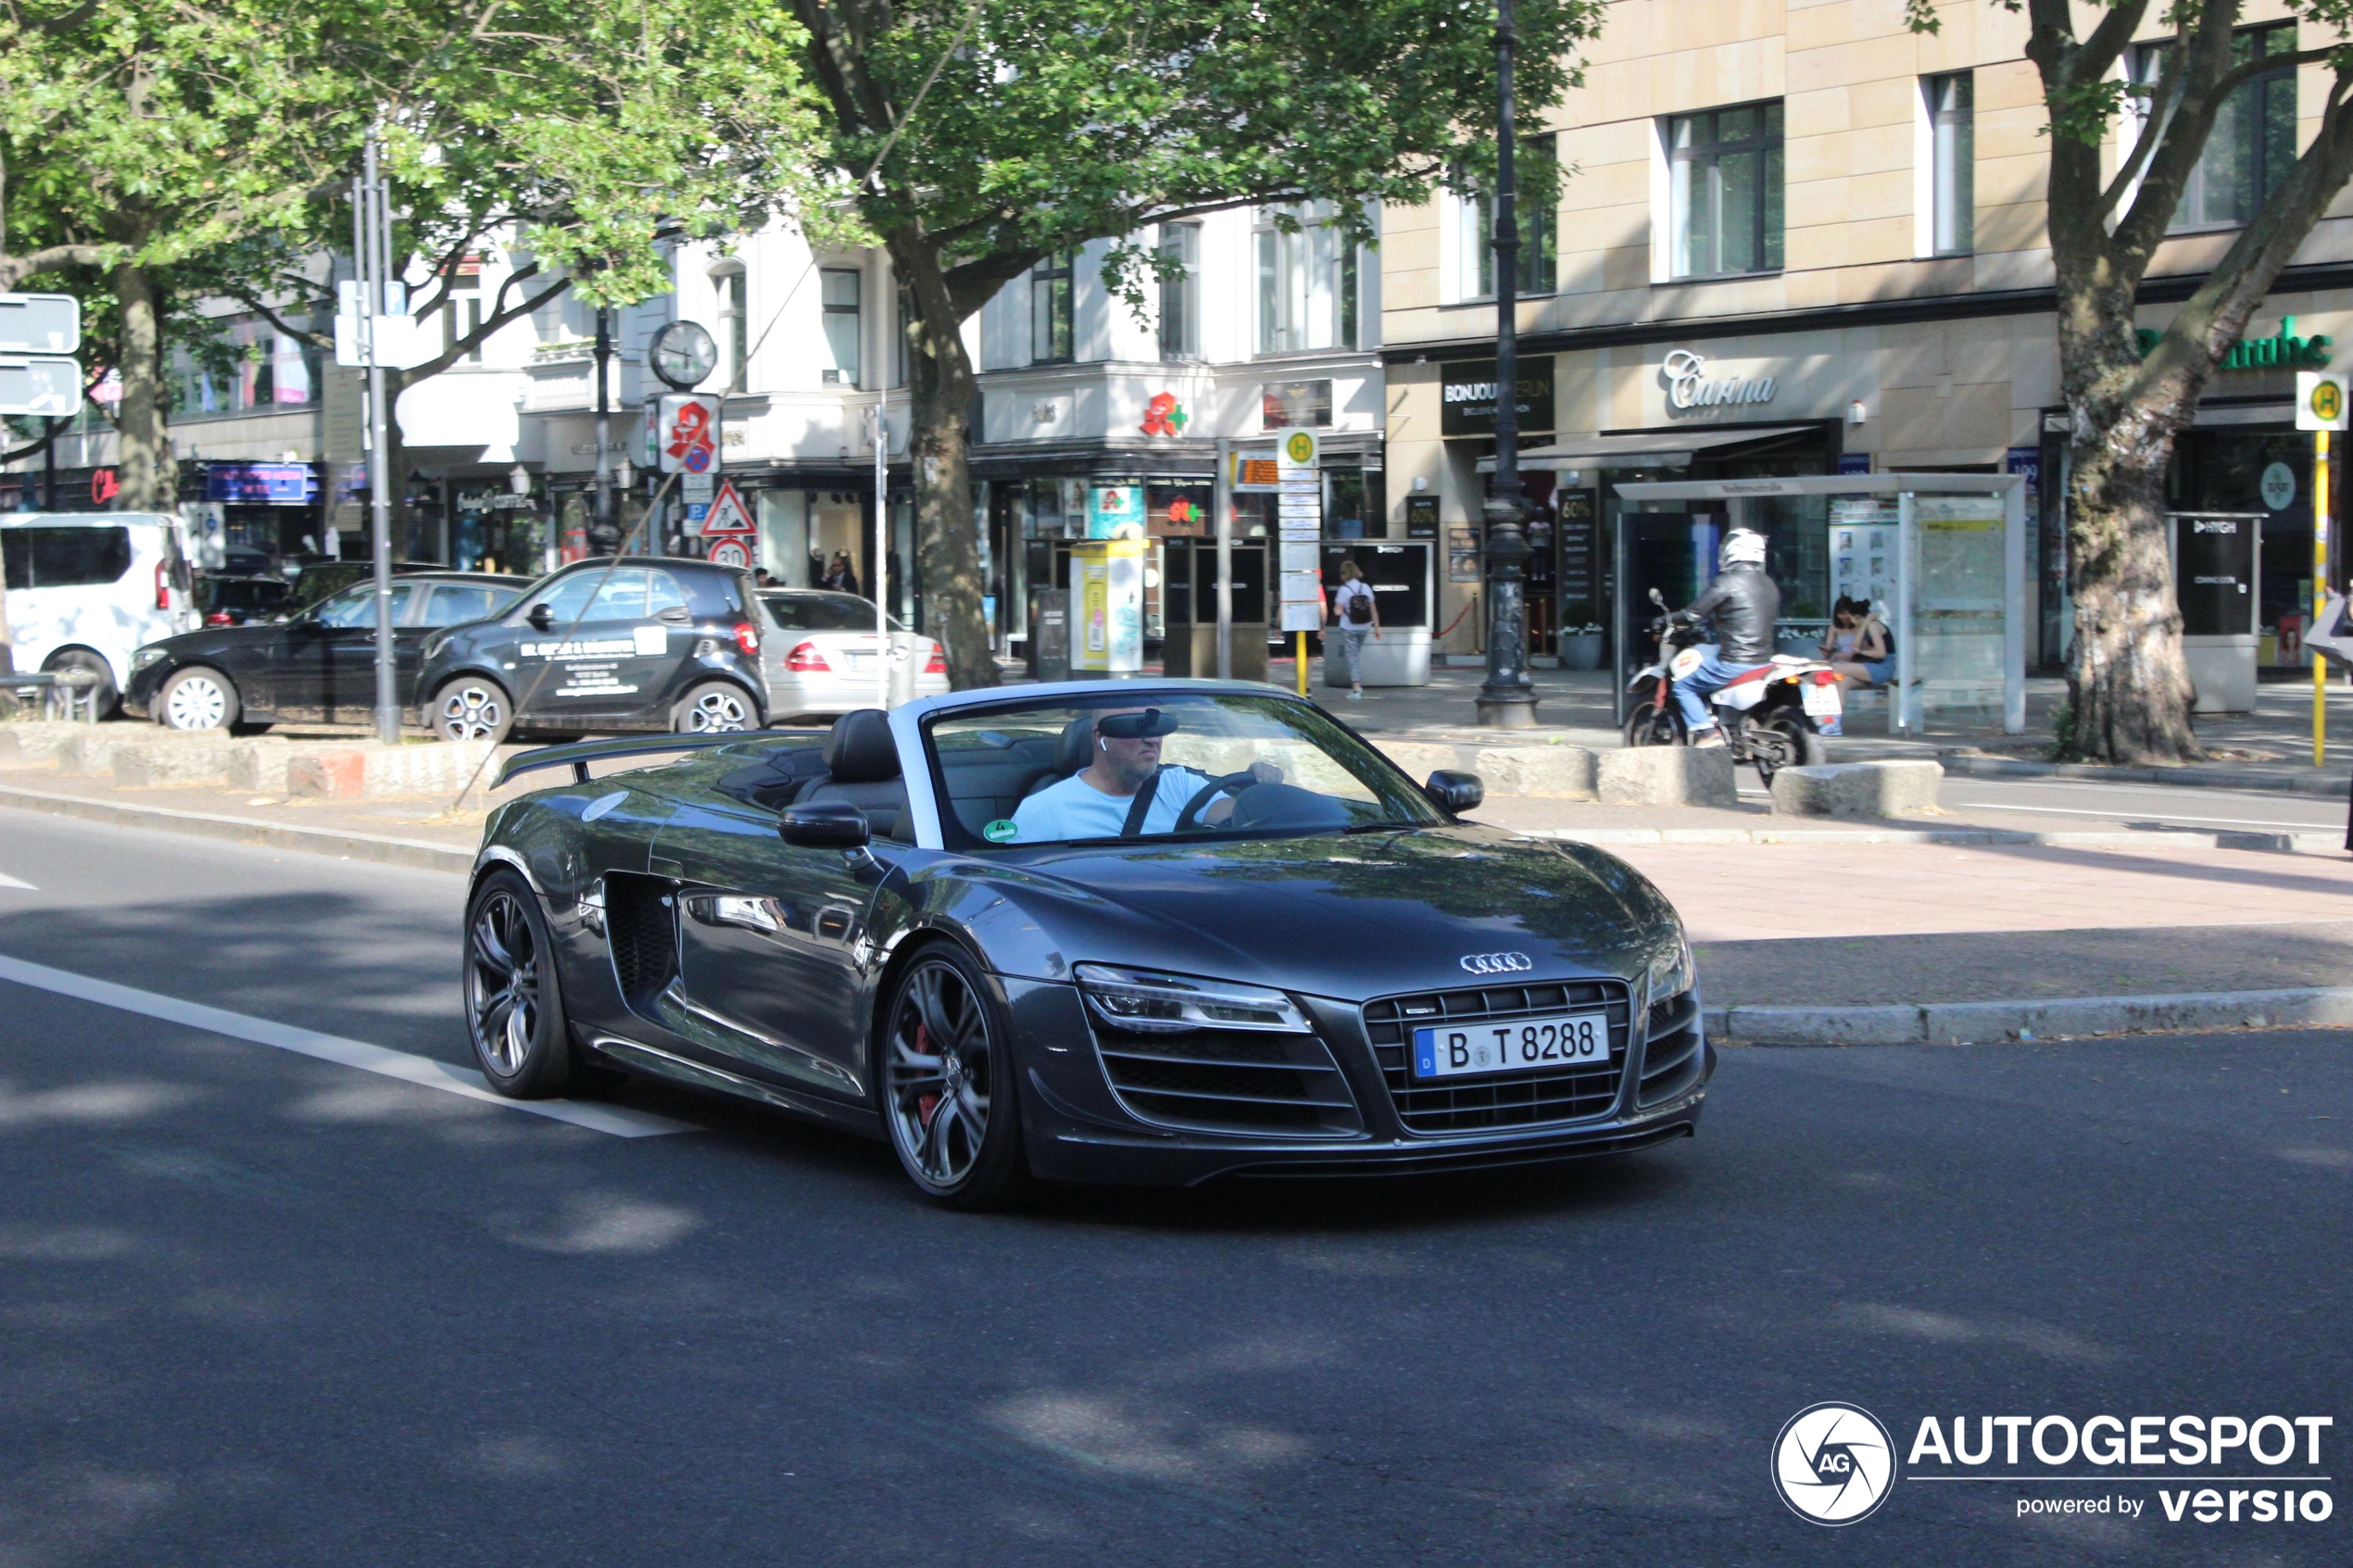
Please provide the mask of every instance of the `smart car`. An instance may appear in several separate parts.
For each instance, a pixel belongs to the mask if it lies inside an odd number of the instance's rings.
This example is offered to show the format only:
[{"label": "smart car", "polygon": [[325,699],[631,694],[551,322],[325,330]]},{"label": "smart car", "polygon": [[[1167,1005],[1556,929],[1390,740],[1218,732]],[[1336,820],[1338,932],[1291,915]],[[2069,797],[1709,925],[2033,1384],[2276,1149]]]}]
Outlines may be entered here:
[{"label": "smart car", "polygon": [[[1153,1184],[1515,1165],[1632,1150],[1692,1134],[1712,1067],[1690,948],[1674,909],[1642,875],[1597,847],[1520,837],[1463,818],[1483,793],[1475,776],[1441,771],[1420,784],[1312,703],[1239,682],[1131,681],[971,691],[846,714],[824,734],[577,743],[519,755],[500,777],[564,767],[573,777],[496,809],[473,868],[463,944],[464,1013],[481,1070],[501,1094],[528,1097],[594,1091],[634,1073],[727,1094],[887,1140],[914,1187],[939,1203],[973,1209],[1013,1202],[1030,1180]],[[698,739],[704,744],[666,764],[594,774]]]}]

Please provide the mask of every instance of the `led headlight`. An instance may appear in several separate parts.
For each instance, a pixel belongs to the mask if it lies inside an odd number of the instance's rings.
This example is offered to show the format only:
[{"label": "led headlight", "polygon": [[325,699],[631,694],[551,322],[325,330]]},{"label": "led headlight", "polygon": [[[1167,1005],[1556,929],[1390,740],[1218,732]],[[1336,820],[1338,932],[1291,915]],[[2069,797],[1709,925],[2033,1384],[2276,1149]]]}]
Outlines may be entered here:
[{"label": "led headlight", "polygon": [[133,671],[145,669],[167,657],[167,650],[158,646],[149,646],[138,649],[133,656],[132,666]]},{"label": "led headlight", "polygon": [[1695,982],[1695,964],[1687,936],[1679,930],[1673,949],[1654,960],[1649,970],[1649,996],[1655,1000],[1663,1001],[1690,990]]},{"label": "led headlight", "polygon": [[1107,1023],[1134,1032],[1172,1034],[1211,1028],[1306,1033],[1310,1026],[1294,1003],[1284,993],[1254,986],[1082,962],[1073,972],[1095,1013]]}]

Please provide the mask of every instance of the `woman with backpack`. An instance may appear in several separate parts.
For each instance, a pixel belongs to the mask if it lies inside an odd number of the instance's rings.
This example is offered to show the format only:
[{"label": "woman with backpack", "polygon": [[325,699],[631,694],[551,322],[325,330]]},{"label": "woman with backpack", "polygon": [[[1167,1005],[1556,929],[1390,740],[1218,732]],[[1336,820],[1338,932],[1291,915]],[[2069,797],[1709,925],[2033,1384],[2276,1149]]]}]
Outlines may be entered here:
[{"label": "woman with backpack", "polygon": [[1344,561],[1340,568],[1340,582],[1328,599],[1328,609],[1351,684],[1348,701],[1362,700],[1361,655],[1367,633],[1378,639],[1380,633],[1375,593],[1353,560]]}]

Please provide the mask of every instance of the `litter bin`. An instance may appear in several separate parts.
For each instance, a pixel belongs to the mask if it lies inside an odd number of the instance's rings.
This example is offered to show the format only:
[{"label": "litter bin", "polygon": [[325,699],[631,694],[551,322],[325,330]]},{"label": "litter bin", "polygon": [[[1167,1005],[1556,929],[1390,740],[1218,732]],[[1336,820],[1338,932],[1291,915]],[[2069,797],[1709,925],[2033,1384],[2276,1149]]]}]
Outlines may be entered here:
[{"label": "litter bin", "polygon": [[1028,646],[1028,665],[1033,678],[1045,684],[1069,680],[1068,590],[1043,588],[1032,590]]}]

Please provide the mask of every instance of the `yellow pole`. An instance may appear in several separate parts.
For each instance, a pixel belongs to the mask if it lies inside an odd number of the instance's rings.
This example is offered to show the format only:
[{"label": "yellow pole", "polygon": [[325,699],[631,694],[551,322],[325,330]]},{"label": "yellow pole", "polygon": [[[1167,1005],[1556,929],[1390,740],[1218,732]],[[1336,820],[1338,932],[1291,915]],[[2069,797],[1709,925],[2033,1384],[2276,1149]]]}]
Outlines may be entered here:
[{"label": "yellow pole", "polygon": [[1304,630],[1296,633],[1297,694],[1304,698],[1309,692],[1307,644]]},{"label": "yellow pole", "polygon": [[2312,735],[2314,766],[2325,766],[2325,727],[2326,660],[2309,639],[2327,585],[2330,506],[2329,472],[2330,432],[2317,431],[2314,492],[2314,555],[2311,596],[2313,615],[2308,617],[2306,647],[2313,669]]}]

